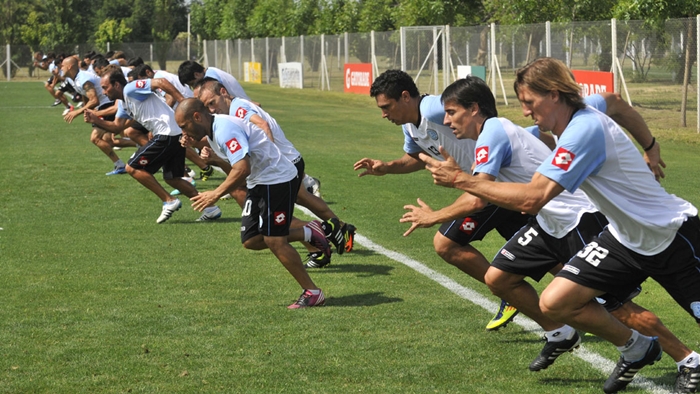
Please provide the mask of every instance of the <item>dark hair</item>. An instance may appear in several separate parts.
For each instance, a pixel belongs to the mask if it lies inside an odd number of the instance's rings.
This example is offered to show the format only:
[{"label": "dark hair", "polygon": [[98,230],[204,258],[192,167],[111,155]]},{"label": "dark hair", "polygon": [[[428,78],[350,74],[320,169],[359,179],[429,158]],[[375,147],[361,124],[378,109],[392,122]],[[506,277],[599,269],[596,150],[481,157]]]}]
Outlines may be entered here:
[{"label": "dark hair", "polygon": [[184,62],[179,66],[178,71],[178,76],[179,80],[183,85],[187,85],[195,79],[195,73],[199,73],[204,72],[204,67],[198,63],[194,61],[189,60]]},{"label": "dark hair", "polygon": [[205,77],[196,81],[192,87],[193,90],[195,90],[213,81],[221,83],[216,79],[211,77]]},{"label": "dark hair", "polygon": [[95,60],[101,57],[104,57],[104,55],[98,53],[94,53],[90,58],[90,60]]},{"label": "dark hair", "polygon": [[48,52],[46,55],[47,58],[50,59],[55,59],[56,57],[56,53],[54,52]]},{"label": "dark hair", "polygon": [[91,51],[87,52],[84,56],[83,54],[83,59],[87,58],[91,58],[97,53],[94,51]]},{"label": "dark hair", "polygon": [[132,57],[134,58],[130,58],[127,62],[127,66],[131,67],[135,67],[145,63],[141,57]]},{"label": "dark hair", "polygon": [[199,93],[200,97],[203,90],[209,90],[217,96],[221,96],[221,88],[226,89],[217,79],[209,77],[205,77],[197,81],[193,89],[199,88]]},{"label": "dark hair", "polygon": [[105,67],[109,65],[109,60],[103,56],[99,55],[101,56],[96,57],[94,62],[93,63],[93,69],[96,68],[101,68]]},{"label": "dark hair", "polygon": [[111,51],[111,50],[107,52],[103,55],[107,58],[112,58],[114,54],[114,51]]},{"label": "dark hair", "polygon": [[443,104],[447,102],[454,102],[465,108],[469,107],[475,102],[479,108],[479,113],[487,119],[499,116],[496,107],[495,97],[486,83],[482,79],[470,75],[465,78],[457,80],[448,86],[443,92],[441,96],[441,101]]},{"label": "dark hair", "polygon": [[411,97],[419,97],[419,92],[412,78],[404,71],[392,69],[386,71],[376,78],[371,87],[370,92],[370,97],[375,97],[383,93],[387,98],[397,100],[400,98],[403,91],[407,91]]},{"label": "dark hair", "polygon": [[576,82],[571,72],[563,62],[557,59],[551,58],[539,58],[528,64],[517,71],[514,86],[515,93],[519,96],[519,88],[526,87],[534,93],[543,96],[552,91],[558,91],[560,100],[572,108],[583,109],[586,105],[580,94],[580,87]]},{"label": "dark hair", "polygon": [[108,76],[110,84],[120,83],[123,88],[127,83],[126,79],[119,66],[113,65],[107,68],[103,71],[103,76]]},{"label": "dark hair", "polygon": [[153,71],[150,65],[144,63],[138,66],[134,67],[133,72],[134,73],[133,77],[136,78],[140,79],[146,77],[148,77],[148,72],[149,70],[152,74],[154,72]]}]

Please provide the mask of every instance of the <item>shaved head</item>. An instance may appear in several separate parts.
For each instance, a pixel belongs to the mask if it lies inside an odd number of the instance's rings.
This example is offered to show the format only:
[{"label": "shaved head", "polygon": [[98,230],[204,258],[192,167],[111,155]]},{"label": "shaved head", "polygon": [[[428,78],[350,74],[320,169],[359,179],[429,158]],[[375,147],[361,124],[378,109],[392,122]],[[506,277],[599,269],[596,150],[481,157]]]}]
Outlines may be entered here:
[{"label": "shaved head", "polygon": [[78,64],[78,59],[72,56],[69,56],[64,59],[61,65],[61,71],[63,71],[63,77],[74,78],[77,74],[79,69]]},{"label": "shaved head", "polygon": [[175,111],[175,119],[178,125],[186,135],[195,139],[196,140],[200,140],[205,136],[211,134],[211,116],[208,110],[200,100],[196,98],[188,98],[179,103]]}]

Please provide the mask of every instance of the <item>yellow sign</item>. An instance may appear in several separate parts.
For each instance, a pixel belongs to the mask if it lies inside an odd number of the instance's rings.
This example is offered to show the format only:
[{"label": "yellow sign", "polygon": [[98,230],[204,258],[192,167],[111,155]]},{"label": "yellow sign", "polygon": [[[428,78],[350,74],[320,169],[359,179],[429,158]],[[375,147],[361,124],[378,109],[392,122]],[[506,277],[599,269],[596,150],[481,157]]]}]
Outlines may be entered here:
[{"label": "yellow sign", "polygon": [[244,81],[249,82],[261,84],[262,82],[262,67],[261,63],[257,62],[244,62]]}]

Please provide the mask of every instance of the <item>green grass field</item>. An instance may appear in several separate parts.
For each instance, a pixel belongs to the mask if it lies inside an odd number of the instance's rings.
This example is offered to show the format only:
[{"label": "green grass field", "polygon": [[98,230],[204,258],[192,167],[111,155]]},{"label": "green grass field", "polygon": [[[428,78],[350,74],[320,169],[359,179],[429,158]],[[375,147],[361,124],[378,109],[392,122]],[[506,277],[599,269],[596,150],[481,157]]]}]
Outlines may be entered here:
[{"label": "green grass field", "polygon": [[[600,393],[607,374],[572,354],[563,355],[553,367],[535,374],[526,367],[543,347],[538,333],[514,324],[496,333],[483,330],[493,312],[460,297],[427,277],[365,245],[357,244],[354,252],[334,257],[330,267],[310,273],[328,295],[327,307],[293,311],[284,308],[298,297],[300,289],[270,252],[244,250],[239,241],[240,208],[231,200],[220,203],[225,216],[216,222],[194,223],[199,214],[186,205],[164,224],[155,225],[161,202],[128,175],[105,177],[112,164],[89,140],[89,124],[66,124],[39,82],[0,83],[0,257],[0,393],[194,393],[286,393]],[[304,155],[308,173],[321,179],[323,196],[340,218],[356,225],[360,235],[389,250],[401,253],[495,302],[487,288],[442,261],[432,250],[433,229],[421,229],[405,239],[406,225],[398,222],[404,206],[419,197],[434,207],[444,206],[457,196],[455,191],[434,186],[428,172],[399,176],[357,178],[351,165],[363,156],[390,160],[403,154],[401,129],[382,119],[371,98],[308,90],[282,90],[273,86],[244,85],[249,94],[277,118],[289,138]],[[698,205],[697,139],[689,133],[678,140],[668,131],[658,134],[667,166],[666,188]],[[697,325],[654,283],[647,283],[637,302],[655,311],[690,348],[700,349]],[[675,380],[675,364],[668,356],[642,373],[652,384],[667,387]],[[586,336],[584,348],[614,362],[619,354],[611,344]],[[494,235],[476,245],[491,257],[504,241]],[[197,186],[202,190],[213,189],[224,177],[220,174]],[[502,114],[527,124],[513,104]],[[133,148],[117,152],[125,160]],[[628,392],[646,392],[631,385]]]}]

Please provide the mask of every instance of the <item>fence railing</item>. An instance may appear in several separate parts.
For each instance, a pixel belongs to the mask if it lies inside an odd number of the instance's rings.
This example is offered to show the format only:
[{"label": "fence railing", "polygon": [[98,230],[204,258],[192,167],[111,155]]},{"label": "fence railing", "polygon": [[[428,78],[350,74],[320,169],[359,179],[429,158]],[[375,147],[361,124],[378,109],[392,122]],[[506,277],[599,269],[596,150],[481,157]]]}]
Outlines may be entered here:
[{"label": "fence railing", "polygon": [[[487,80],[498,99],[504,103],[517,101],[512,90],[513,71],[538,57],[549,56],[563,60],[571,69],[609,71],[614,72],[615,90],[631,101],[678,110],[685,105],[689,113],[696,112],[695,122],[700,133],[700,90],[698,86],[700,42],[700,15],[694,18],[668,20],[661,26],[654,26],[642,21],[608,21],[530,24],[526,25],[491,25],[464,27],[439,26],[403,27],[397,31],[290,37],[275,37],[206,41],[198,43],[191,54],[205,65],[223,69],[243,81],[245,62],[261,63],[262,83],[279,85],[278,63],[295,62],[302,64],[303,88],[343,91],[345,82],[344,65],[351,63],[371,63],[374,77],[387,69],[400,68],[413,76],[422,92],[438,94],[457,77],[457,65],[485,66]],[[111,43],[110,49],[124,51],[128,57],[140,56],[155,68],[177,71],[178,64],[187,59],[190,48],[182,40],[171,43]],[[7,78],[42,78],[49,74],[32,68],[32,50],[25,46],[7,45],[2,71]],[[94,49],[85,44],[51,48],[54,52],[81,53]],[[655,102],[655,98],[645,94],[652,86],[660,89],[658,97],[663,97],[663,103]],[[697,94],[688,94],[683,104],[685,78]]]}]

